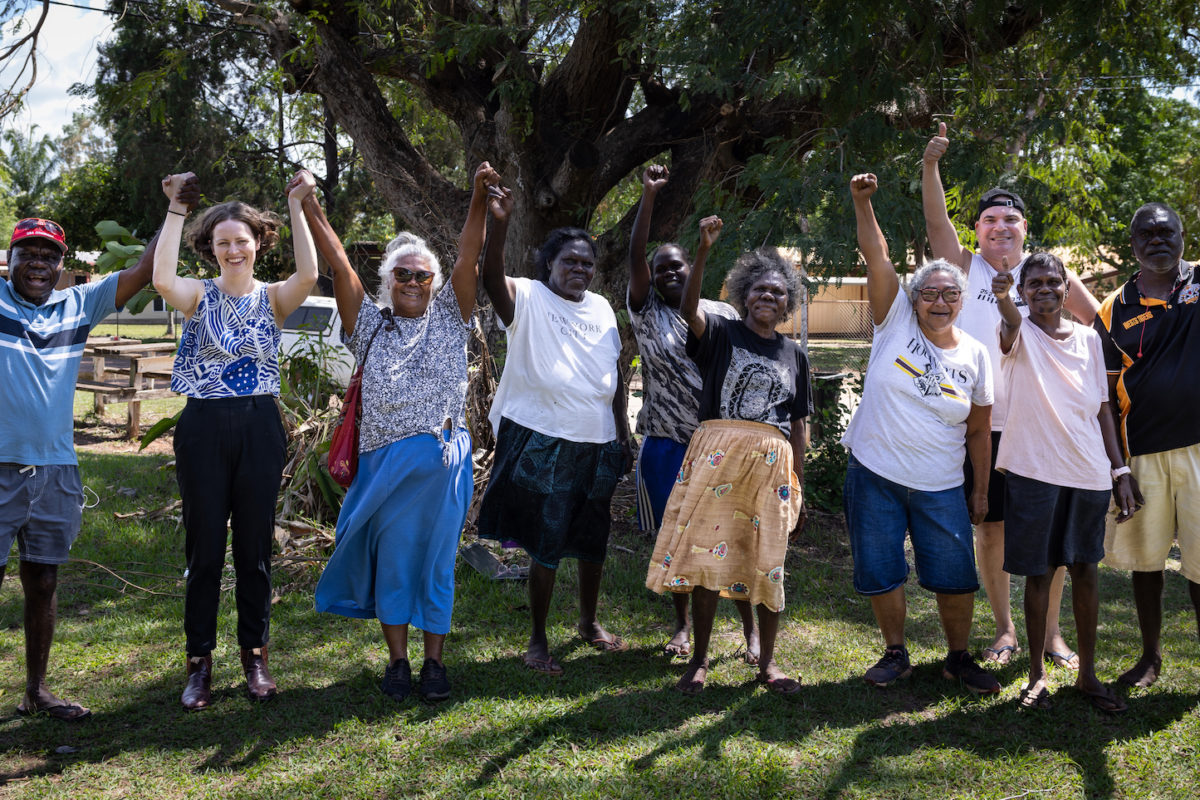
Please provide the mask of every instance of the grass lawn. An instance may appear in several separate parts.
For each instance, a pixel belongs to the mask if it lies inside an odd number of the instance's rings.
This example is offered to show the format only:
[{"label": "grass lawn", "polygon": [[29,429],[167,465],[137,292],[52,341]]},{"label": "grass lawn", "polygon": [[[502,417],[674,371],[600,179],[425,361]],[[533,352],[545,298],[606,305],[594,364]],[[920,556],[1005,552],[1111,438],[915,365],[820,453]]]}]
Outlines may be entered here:
[{"label": "grass lawn", "polygon": [[[141,455],[88,448],[80,454],[84,482],[100,496],[61,575],[58,634],[51,660],[51,687],[93,708],[93,718],[76,726],[14,714],[23,683],[22,596],[13,568],[0,591],[0,795],[7,798],[178,797],[249,798],[386,797],[807,798],[1194,798],[1200,764],[1200,649],[1184,580],[1168,575],[1164,624],[1165,675],[1153,689],[1132,692],[1125,716],[1103,716],[1069,687],[1072,672],[1052,668],[1055,707],[1047,712],[1021,712],[1015,700],[1027,662],[1023,654],[1000,672],[1003,694],[978,702],[940,675],[941,638],[932,597],[910,586],[910,645],[916,669],[911,679],[889,690],[871,689],[860,678],[881,650],[868,602],[852,593],[849,550],[836,519],[821,516],[791,553],[779,659],[787,669],[804,673],[800,694],[779,699],[752,682],[753,672],[735,655],[741,639],[731,604],[722,604],[708,688],[695,699],[670,690],[683,667],[659,654],[669,632],[670,602],[642,588],[650,545],[621,515],[614,533],[601,606],[604,623],[632,641],[629,653],[596,654],[574,637],[575,568],[564,566],[551,617],[553,652],[567,670],[564,678],[549,679],[524,670],[519,659],[528,629],[525,585],[489,583],[460,562],[455,626],[445,651],[455,696],[444,704],[394,703],[377,690],[386,655],[376,624],[314,613],[311,589],[320,568],[276,577],[281,591],[273,615],[271,665],[282,692],[270,703],[253,706],[244,693],[237,656],[232,590],[223,594],[212,708],[189,715],[178,706],[184,671],[182,612],[183,535],[173,520],[115,519],[114,514],[162,507],[176,497],[166,451]],[[1110,680],[1133,661],[1139,646],[1128,575],[1103,569],[1100,675]],[[983,647],[991,615],[979,598],[974,646]]]}]

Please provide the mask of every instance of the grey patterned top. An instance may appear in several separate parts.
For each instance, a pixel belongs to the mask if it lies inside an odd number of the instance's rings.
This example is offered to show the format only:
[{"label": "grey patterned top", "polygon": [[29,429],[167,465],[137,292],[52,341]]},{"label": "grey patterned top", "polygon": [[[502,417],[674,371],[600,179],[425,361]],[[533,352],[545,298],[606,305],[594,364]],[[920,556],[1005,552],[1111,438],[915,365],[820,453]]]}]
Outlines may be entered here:
[{"label": "grey patterned top", "polygon": [[382,325],[370,349],[362,380],[362,414],[360,432],[360,452],[368,452],[418,433],[438,434],[448,416],[456,428],[465,427],[464,404],[467,382],[466,344],[471,324],[464,321],[451,283],[447,282],[431,302],[424,315],[418,318],[393,317],[388,322],[369,295],[364,296],[353,335],[348,338],[342,330],[342,337],[360,364],[373,332]]},{"label": "grey patterned top", "polygon": [[[643,404],[638,416],[636,429],[639,434],[664,438],[686,445],[699,423],[699,398],[701,378],[695,363],[685,353],[688,329],[679,312],[666,304],[652,287],[640,312],[628,308],[640,354],[643,383]],[[735,309],[726,303],[700,299],[700,309],[707,314],[736,320],[740,318]]]}]

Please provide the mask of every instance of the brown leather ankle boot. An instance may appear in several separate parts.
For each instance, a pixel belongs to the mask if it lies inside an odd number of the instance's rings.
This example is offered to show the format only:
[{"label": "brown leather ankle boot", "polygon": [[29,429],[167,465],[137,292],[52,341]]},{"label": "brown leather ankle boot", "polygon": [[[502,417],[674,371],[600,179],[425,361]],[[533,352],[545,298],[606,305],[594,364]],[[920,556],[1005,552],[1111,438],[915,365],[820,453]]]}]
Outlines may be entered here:
[{"label": "brown leather ankle boot", "polygon": [[182,706],[189,710],[198,710],[209,706],[211,699],[211,677],[212,659],[210,653],[203,656],[189,657],[187,661],[187,682],[181,697]]},{"label": "brown leather ankle boot", "polygon": [[246,649],[241,649],[241,663],[247,679],[247,687],[250,697],[255,700],[264,701],[269,699],[275,695],[277,690],[276,685],[267,668],[267,648],[265,644],[262,648]]}]

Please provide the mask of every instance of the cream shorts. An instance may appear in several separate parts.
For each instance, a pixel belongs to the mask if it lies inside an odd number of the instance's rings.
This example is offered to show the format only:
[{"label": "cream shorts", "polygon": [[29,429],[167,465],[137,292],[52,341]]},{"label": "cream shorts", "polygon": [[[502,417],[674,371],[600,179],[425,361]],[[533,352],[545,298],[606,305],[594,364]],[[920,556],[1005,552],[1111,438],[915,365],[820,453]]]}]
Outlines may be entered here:
[{"label": "cream shorts", "polygon": [[1173,542],[1178,539],[1181,555],[1181,574],[1191,582],[1200,583],[1200,443],[1190,446],[1132,458],[1129,465],[1145,500],[1145,505],[1127,522],[1117,525],[1112,514],[1107,515],[1104,564],[1119,569],[1146,572],[1163,571]]}]

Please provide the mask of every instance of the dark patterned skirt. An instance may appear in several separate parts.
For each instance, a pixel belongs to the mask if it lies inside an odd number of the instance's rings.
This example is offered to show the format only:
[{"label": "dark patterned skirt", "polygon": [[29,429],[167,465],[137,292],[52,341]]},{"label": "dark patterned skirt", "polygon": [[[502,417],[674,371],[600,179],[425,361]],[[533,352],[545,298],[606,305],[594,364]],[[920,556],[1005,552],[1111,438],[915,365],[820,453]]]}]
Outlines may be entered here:
[{"label": "dark patterned skirt", "polygon": [[517,542],[539,564],[554,569],[564,557],[601,564],[605,559],[611,522],[610,502],[624,465],[624,452],[616,441],[601,444],[573,442],[537,432],[503,417],[499,427],[491,477],[482,501],[477,523],[479,537]]}]

